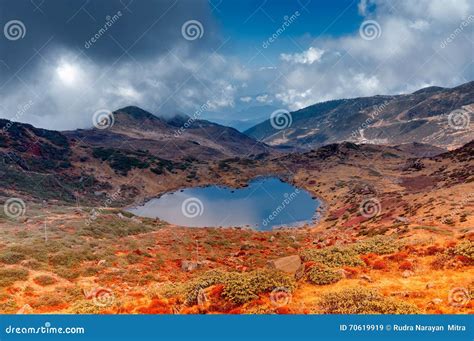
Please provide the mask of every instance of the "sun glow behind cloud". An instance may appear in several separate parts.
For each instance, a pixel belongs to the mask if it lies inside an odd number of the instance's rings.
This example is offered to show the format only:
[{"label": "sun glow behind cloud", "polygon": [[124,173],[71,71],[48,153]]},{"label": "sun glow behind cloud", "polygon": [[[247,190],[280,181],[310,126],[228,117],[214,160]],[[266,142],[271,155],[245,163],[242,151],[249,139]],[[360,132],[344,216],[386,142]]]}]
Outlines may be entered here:
[{"label": "sun glow behind cloud", "polygon": [[80,70],[78,66],[71,64],[67,62],[61,62],[59,66],[55,70],[57,75],[61,82],[65,84],[65,85],[72,86],[79,81],[80,74]]}]

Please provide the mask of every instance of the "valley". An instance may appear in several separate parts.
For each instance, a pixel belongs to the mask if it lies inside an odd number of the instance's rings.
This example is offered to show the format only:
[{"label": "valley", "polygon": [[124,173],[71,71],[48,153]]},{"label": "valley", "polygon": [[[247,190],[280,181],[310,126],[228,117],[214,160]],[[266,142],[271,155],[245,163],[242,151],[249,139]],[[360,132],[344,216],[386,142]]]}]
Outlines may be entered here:
[{"label": "valley", "polygon": [[[316,314],[349,313],[363,314],[418,313],[436,314],[473,313],[474,269],[474,147],[470,129],[435,140],[427,139],[435,145],[411,141],[404,137],[386,144],[343,142],[326,143],[324,139],[312,148],[303,147],[296,138],[290,150],[258,141],[233,129],[203,120],[192,121],[191,128],[181,129],[190,118],[182,117],[165,120],[136,107],[126,107],[113,113],[113,123],[106,128],[58,132],[36,128],[30,125],[1,120],[0,151],[0,199],[4,209],[0,211],[0,313],[135,314]],[[319,218],[300,227],[286,227],[265,231],[233,226],[194,228],[175,225],[160,219],[135,216],[126,209],[168,192],[201,186],[218,185],[238,189],[246,188],[251,181],[261,176],[277,178],[305,191],[322,202],[317,211]],[[438,89],[425,90],[416,96],[441,96]],[[473,103],[460,95],[454,105]],[[396,117],[411,117],[410,112],[405,110]],[[232,210],[232,204],[222,209]],[[472,82],[464,86],[472,89]]]}]

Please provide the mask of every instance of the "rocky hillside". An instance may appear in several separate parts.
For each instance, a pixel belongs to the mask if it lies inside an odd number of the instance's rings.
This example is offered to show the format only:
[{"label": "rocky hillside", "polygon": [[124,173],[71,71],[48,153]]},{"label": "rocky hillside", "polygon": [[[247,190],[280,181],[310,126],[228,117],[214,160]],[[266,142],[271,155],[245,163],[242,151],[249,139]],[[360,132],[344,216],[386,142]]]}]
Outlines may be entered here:
[{"label": "rocky hillside", "polygon": [[229,157],[251,157],[270,150],[267,146],[240,132],[233,128],[223,126],[207,121],[185,116],[177,116],[167,120],[157,117],[146,111],[132,106],[120,109],[113,113],[113,125],[105,129],[99,129],[79,130],[63,132],[69,139],[87,144],[95,147],[118,148],[133,150],[146,150],[155,155],[168,159],[184,158],[190,156],[200,159],[213,160]]},{"label": "rocky hillside", "polygon": [[184,116],[166,120],[157,117],[137,107],[126,107],[113,113],[113,124],[106,122],[106,126],[94,129],[59,132],[36,128],[30,125],[0,119],[0,196],[9,196],[20,193],[36,200],[53,199],[69,202],[80,200],[90,203],[103,202],[106,191],[121,190],[120,202],[114,202],[114,206],[129,202],[139,194],[147,195],[159,192],[166,185],[181,186],[199,181],[209,181],[217,176],[207,164],[214,163],[220,167],[228,167],[224,160],[250,160],[272,154],[272,148],[258,142],[234,129],[202,120],[196,120]]},{"label": "rocky hillside", "polygon": [[[428,87],[407,95],[381,96],[337,100],[321,103],[287,114],[292,117],[282,117],[280,122],[270,119],[246,131],[248,135],[274,146],[290,146],[308,149],[331,143],[350,141],[357,143],[385,144],[394,145],[413,142],[420,142],[450,149],[458,147],[474,139],[472,113],[474,109],[474,82],[469,82],[454,88]],[[283,126],[282,122],[288,123]]]}]

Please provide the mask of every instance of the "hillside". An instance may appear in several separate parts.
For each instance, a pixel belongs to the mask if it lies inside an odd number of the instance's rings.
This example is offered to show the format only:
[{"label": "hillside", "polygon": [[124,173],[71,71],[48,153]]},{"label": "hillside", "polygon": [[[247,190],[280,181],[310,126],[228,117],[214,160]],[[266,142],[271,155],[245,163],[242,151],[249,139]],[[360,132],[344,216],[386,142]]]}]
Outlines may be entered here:
[{"label": "hillside", "polygon": [[[321,103],[290,113],[292,124],[279,130],[273,127],[270,119],[249,129],[245,133],[257,139],[274,146],[290,146],[309,149],[331,143],[350,141],[357,143],[366,143],[396,145],[405,143],[418,142],[449,149],[458,147],[474,139],[472,113],[474,109],[474,82],[470,82],[451,89],[436,87],[425,88],[411,94],[391,96],[378,96],[337,100]],[[454,110],[460,110],[456,113],[449,117]]]},{"label": "hillside", "polygon": [[[253,160],[238,158],[205,162],[191,162],[189,166],[196,175],[190,180],[187,176],[189,170],[173,169],[158,175],[146,169],[134,168],[125,174],[115,173],[109,164],[90,157],[80,166],[74,159],[74,144],[71,168],[41,170],[56,178],[82,169],[109,185],[90,207],[84,200],[91,188],[79,192],[80,202],[56,201],[49,199],[42,203],[37,198],[41,193],[26,194],[19,190],[20,180],[7,193],[23,199],[27,205],[21,217],[13,219],[0,212],[0,224],[3,232],[0,238],[0,313],[60,313],[167,314],[308,314],[357,312],[362,314],[411,313],[448,314],[474,312],[469,296],[474,284],[473,217],[472,185],[474,174],[472,142],[458,149],[433,156],[417,157],[432,149],[422,144],[399,147],[345,143],[326,146],[303,153],[264,156]],[[320,220],[302,227],[261,232],[239,228],[191,228],[176,226],[160,220],[134,216],[121,209],[138,197],[156,195],[187,185],[199,186],[212,183],[241,187],[256,176],[273,174],[307,191],[324,202]],[[43,136],[42,143],[52,146],[55,133],[37,132]],[[19,180],[36,174],[26,169],[15,169]],[[44,187],[43,191],[57,199],[55,190]],[[23,137],[33,133],[32,127],[25,127]]]},{"label": "hillside", "polygon": [[[189,116],[165,120],[157,117],[137,107],[126,107],[113,113],[114,123],[106,129],[93,129],[59,132],[36,128],[30,125],[0,119],[0,150],[1,194],[22,193],[36,199],[53,199],[70,202],[103,203],[107,189],[120,188],[121,195],[114,204],[129,203],[132,199],[139,200],[141,196],[153,195],[170,185],[180,186],[192,184],[205,179],[210,181],[217,176],[211,168],[205,169],[206,165],[218,160],[241,158],[251,160],[273,152],[272,148],[256,141],[232,128],[226,127],[203,120],[190,120]],[[197,169],[202,169],[199,175]]]}]

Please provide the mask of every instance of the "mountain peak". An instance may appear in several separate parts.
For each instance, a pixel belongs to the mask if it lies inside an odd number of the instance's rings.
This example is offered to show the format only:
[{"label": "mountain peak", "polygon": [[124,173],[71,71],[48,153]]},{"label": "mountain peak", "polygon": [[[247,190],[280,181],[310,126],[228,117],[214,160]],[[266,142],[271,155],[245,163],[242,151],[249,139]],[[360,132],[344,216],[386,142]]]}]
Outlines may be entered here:
[{"label": "mountain peak", "polygon": [[155,119],[159,119],[158,117],[145,110],[140,108],[136,106],[126,106],[126,107],[119,109],[114,112],[114,114],[125,114],[134,119],[139,120],[149,119],[153,120]]}]

